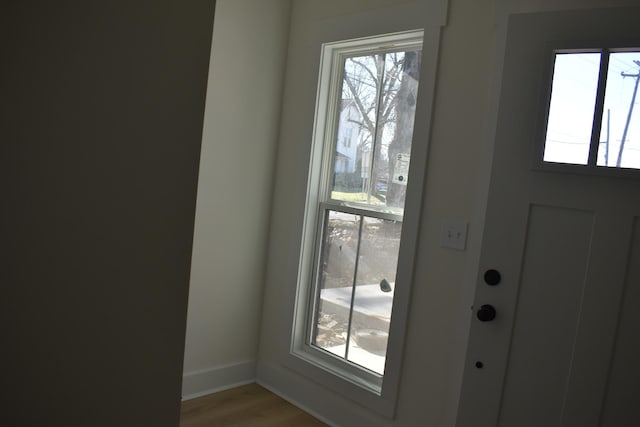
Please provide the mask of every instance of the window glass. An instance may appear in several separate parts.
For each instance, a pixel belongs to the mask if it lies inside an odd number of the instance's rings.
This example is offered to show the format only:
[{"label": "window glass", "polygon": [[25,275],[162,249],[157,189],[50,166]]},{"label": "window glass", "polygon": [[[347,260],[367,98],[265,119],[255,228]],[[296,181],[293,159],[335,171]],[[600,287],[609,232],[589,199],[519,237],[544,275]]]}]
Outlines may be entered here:
[{"label": "window glass", "polygon": [[640,52],[614,52],[610,54],[604,102],[603,116],[600,134],[597,166],[640,169],[640,111],[638,111],[637,100],[638,83],[640,79]]},{"label": "window glass", "polygon": [[319,278],[320,297],[318,303],[312,341],[314,345],[375,372],[383,375],[393,298],[400,240],[402,226],[401,222],[338,212],[329,210],[322,247],[321,270]]},{"label": "window glass", "polygon": [[[604,48],[599,53],[576,52],[556,53],[553,73],[552,86],[543,156],[544,162],[584,165],[591,169],[596,167],[613,168],[640,169],[640,113],[636,108],[640,73],[640,49]],[[605,73],[602,85],[598,85],[600,73]],[[595,158],[590,159],[590,152]],[[598,116],[593,119],[596,111]]]},{"label": "window glass", "polygon": [[420,50],[374,53],[345,58],[342,79],[341,96],[337,129],[337,140],[343,143],[335,145],[333,179],[330,198],[349,203],[363,204],[381,209],[402,213],[404,204],[410,159],[411,139],[413,131],[420,62]]},{"label": "window glass", "polygon": [[555,57],[551,94],[543,159],[548,162],[587,165],[588,161],[596,99],[601,53],[557,53]]},{"label": "window glass", "polygon": [[346,357],[346,346],[354,276],[355,275],[360,231],[360,216],[333,211],[328,211],[328,217],[325,224],[323,241],[321,251],[321,265],[318,279],[319,295],[313,333],[312,344],[341,357]]},{"label": "window glass", "polygon": [[348,360],[366,367],[378,373],[383,375],[395,283],[395,279],[402,225],[400,222],[367,217],[363,217],[356,285],[354,292],[354,306],[350,332],[349,350],[347,356]]}]

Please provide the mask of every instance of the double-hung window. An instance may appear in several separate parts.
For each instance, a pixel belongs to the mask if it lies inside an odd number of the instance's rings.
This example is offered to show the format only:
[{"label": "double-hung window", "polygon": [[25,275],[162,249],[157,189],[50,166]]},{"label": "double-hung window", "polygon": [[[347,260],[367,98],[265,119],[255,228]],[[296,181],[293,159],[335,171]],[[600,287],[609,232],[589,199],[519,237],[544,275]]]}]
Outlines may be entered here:
[{"label": "double-hung window", "polygon": [[403,226],[404,210],[411,163],[412,141],[422,50],[422,31],[415,31],[323,45],[309,188],[307,198],[305,226],[307,230],[299,278],[299,287],[305,290],[304,325],[298,333],[306,352],[327,369],[336,371],[356,383],[364,384],[374,391],[380,392],[385,366],[395,288],[409,284],[396,281]]}]

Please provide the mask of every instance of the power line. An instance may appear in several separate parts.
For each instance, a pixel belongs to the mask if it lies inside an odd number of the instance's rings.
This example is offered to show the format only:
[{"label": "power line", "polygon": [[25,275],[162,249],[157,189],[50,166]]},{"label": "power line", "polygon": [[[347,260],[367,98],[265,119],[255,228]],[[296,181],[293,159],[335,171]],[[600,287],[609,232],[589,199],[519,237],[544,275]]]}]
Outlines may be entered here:
[{"label": "power line", "polygon": [[610,58],[614,61],[616,61],[623,66],[624,66],[623,72],[625,71],[632,70],[635,66],[631,63],[627,62],[614,53],[615,54],[610,55]]}]

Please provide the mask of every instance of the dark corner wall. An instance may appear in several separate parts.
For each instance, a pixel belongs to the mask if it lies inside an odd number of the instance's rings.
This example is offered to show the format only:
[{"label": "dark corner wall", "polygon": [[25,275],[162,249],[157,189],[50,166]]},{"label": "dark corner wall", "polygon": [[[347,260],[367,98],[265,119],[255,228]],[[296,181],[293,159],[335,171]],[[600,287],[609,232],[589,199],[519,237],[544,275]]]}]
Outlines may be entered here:
[{"label": "dark corner wall", "polygon": [[0,203],[1,207],[0,320],[0,426],[155,426],[178,426],[184,338],[198,166],[215,1],[142,0],[29,2],[6,0],[0,9]]}]

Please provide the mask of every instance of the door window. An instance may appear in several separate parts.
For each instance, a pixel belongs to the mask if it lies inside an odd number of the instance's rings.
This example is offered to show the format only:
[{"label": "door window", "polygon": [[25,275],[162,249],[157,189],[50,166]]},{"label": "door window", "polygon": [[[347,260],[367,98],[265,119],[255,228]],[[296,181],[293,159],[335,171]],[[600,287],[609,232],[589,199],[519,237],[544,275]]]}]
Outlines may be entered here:
[{"label": "door window", "polygon": [[582,165],[592,168],[640,169],[640,112],[636,106],[638,87],[640,80],[640,49],[612,49],[606,48],[595,51],[558,51],[554,53],[553,70],[542,159],[546,163]]}]

